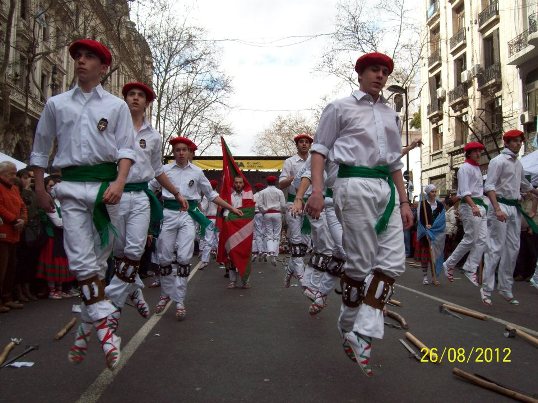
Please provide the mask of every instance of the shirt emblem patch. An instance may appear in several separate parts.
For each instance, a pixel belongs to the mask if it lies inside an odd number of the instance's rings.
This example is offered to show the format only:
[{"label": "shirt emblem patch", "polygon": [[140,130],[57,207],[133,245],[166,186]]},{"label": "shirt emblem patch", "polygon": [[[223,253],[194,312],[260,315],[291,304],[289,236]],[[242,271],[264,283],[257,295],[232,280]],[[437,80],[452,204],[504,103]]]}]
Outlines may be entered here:
[{"label": "shirt emblem patch", "polygon": [[189,187],[192,187],[194,184],[194,180],[190,180],[188,184]]},{"label": "shirt emblem patch", "polygon": [[147,148],[146,147],[146,141],[145,139],[141,139],[139,142],[140,147],[143,149]]},{"label": "shirt emblem patch", "polygon": [[108,124],[108,120],[104,118],[100,119],[97,125],[97,129],[101,132],[102,132],[107,129]]}]

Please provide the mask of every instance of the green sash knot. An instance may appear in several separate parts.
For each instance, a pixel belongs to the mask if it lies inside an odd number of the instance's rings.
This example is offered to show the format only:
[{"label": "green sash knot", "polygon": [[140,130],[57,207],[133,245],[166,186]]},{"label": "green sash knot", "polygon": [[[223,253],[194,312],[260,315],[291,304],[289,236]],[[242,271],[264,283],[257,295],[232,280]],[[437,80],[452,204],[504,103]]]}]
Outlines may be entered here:
[{"label": "green sash knot", "polygon": [[534,234],[538,234],[538,227],[531,217],[527,214],[523,210],[519,200],[515,199],[508,199],[501,197],[497,197],[497,201],[500,203],[510,206],[515,206],[520,213],[522,214],[530,228],[531,228]]},{"label": "green sash knot", "polygon": [[[205,216],[198,208],[198,200],[188,200],[188,208],[187,212],[193,220],[199,224],[200,228],[199,235],[203,237],[208,227],[216,233],[217,230],[212,221]],[[176,211],[180,211],[182,207],[177,200],[164,200],[164,208]]]},{"label": "green sash knot", "polygon": [[101,248],[109,244],[109,232],[111,229],[115,235],[117,231],[112,224],[105,204],[103,201],[103,195],[108,187],[110,182],[115,181],[117,177],[117,167],[116,163],[108,162],[90,166],[74,166],[62,168],[61,172],[62,176],[62,180],[74,182],[101,182],[96,198],[93,213],[93,222],[101,240]]},{"label": "green sash knot", "polygon": [[148,182],[140,182],[138,183],[130,183],[126,184],[124,188],[124,192],[128,192],[141,191],[145,192],[148,197],[150,205],[150,228],[158,227],[160,222],[163,218],[163,209],[162,205],[156,196],[148,187]]}]

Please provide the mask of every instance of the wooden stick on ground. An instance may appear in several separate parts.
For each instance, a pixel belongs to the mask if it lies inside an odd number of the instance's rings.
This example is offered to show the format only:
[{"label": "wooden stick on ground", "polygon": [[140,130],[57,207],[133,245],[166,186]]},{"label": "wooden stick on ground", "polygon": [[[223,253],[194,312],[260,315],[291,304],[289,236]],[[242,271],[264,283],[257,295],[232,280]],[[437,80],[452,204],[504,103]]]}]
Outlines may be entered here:
[{"label": "wooden stick on ground", "polygon": [[409,329],[409,326],[404,317],[393,311],[387,310],[387,316],[399,322],[403,329]]},{"label": "wooden stick on ground", "polygon": [[420,349],[419,354],[419,355],[424,358],[427,354],[428,358],[429,359],[425,362],[431,362],[436,364],[440,364],[441,362],[436,359],[435,360],[436,355],[435,353],[432,355],[431,349],[428,347],[421,341],[412,334],[410,332],[406,332],[405,334],[406,338],[410,341],[417,347]]},{"label": "wooden stick on ground", "polygon": [[394,305],[401,307],[401,302],[397,300],[391,299],[389,299],[388,303]]},{"label": "wooden stick on ground", "polygon": [[77,318],[73,318],[55,335],[54,339],[57,340],[59,340],[63,338],[71,329],[76,323],[77,322]]},{"label": "wooden stick on ground", "polygon": [[481,320],[487,320],[487,315],[483,314],[479,312],[464,308],[457,307],[449,304],[442,304],[445,308],[451,311],[455,312]]},{"label": "wooden stick on ground", "polygon": [[452,371],[454,375],[458,376],[471,382],[481,387],[485,388],[512,398],[523,402],[538,403],[538,399],[537,399],[498,385],[494,383],[484,380],[474,375],[455,367]]}]

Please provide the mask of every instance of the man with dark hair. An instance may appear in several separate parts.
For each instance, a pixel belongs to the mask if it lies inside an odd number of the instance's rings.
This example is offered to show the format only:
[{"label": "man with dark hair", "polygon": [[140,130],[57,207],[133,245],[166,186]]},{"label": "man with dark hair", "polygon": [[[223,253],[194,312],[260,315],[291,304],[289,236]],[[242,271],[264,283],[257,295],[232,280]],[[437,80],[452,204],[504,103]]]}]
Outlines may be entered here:
[{"label": "man with dark hair", "polygon": [[112,330],[109,321],[117,308],[105,298],[104,281],[108,258],[112,250],[110,214],[114,212],[106,207],[120,202],[129,170],[135,158],[132,120],[127,103],[105,91],[101,85],[101,79],[106,73],[112,61],[110,50],[98,41],[87,39],[74,41],[69,47],[69,53],[74,60],[77,84],[73,89],[48,99],[37,127],[30,162],[34,166],[36,193],[40,206],[47,211],[53,211],[56,207],[51,197],[46,191],[43,178],[53,141],[57,140],[58,148],[53,164],[54,169],[61,169],[63,181],[55,186],[56,195],[62,206],[65,251],[68,257],[70,269],[75,275],[81,288],[83,302],[81,315],[82,323],[77,331],[75,342],[69,353],[68,359],[75,364],[81,362],[86,355],[92,324],[96,330],[109,368],[114,370],[120,359],[120,339]]},{"label": "man with dark hair", "polygon": [[471,142],[465,145],[464,150],[466,159],[458,171],[458,190],[457,195],[461,200],[459,209],[464,231],[464,237],[443,265],[444,272],[450,282],[454,281],[453,273],[455,265],[468,253],[470,253],[463,268],[466,277],[470,280],[473,285],[478,286],[477,269],[486,246],[487,230],[487,207],[483,199],[483,181],[479,163],[481,154],[484,147],[481,143],[475,142]]},{"label": "man with dark hair", "polygon": [[338,327],[344,339],[344,348],[349,357],[357,363],[366,375],[371,376],[372,370],[369,364],[373,338],[382,338],[384,331],[383,308],[392,293],[394,280],[405,271],[405,256],[403,230],[412,224],[412,216],[401,170],[403,166],[401,159],[402,146],[399,119],[397,114],[387,103],[381,92],[394,68],[392,58],[380,53],[369,53],[358,58],[354,69],[358,74],[360,88],[348,97],[329,103],[322,113],[312,148],[312,193],[306,206],[306,212],[317,220],[324,206],[323,191],[324,187],[323,172],[327,159],[339,164],[338,174],[333,189],[333,198],[336,211],[343,228],[343,247],[347,255],[342,281],[343,287],[343,302]]},{"label": "man with dark hair", "polygon": [[[289,210],[286,213],[287,234],[291,255],[287,266],[284,283],[284,287],[290,287],[291,277],[295,276],[303,286],[302,280],[304,275],[304,263],[303,259],[306,254],[308,247],[309,238],[302,235],[301,228],[303,220],[302,217],[292,215]],[[301,169],[308,158],[308,154],[313,140],[311,136],[307,134],[298,134],[294,139],[297,149],[297,154],[285,160],[279,180],[279,185],[282,190],[288,190],[287,207],[291,208],[295,199],[296,190],[292,185],[294,178]]]}]

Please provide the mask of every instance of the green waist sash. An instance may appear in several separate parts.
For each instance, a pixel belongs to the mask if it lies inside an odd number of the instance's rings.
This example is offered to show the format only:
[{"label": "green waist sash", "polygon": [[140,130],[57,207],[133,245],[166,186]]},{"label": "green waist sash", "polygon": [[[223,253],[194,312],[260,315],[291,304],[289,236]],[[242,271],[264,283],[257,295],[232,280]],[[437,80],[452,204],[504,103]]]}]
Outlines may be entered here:
[{"label": "green waist sash", "polygon": [[156,196],[148,187],[148,182],[141,182],[137,183],[130,183],[126,184],[124,188],[124,192],[130,192],[141,191],[145,192],[148,197],[150,205],[150,227],[153,228],[163,219],[163,208],[160,202]]},{"label": "green waist sash", "polygon": [[508,199],[501,197],[497,197],[497,201],[500,203],[510,206],[515,206],[520,213],[522,214],[530,228],[532,229],[533,233],[538,234],[538,227],[531,217],[523,211],[522,207],[518,199]]},{"label": "green waist sash", "polygon": [[333,198],[333,189],[331,188],[327,188],[325,193],[325,197],[329,198]]},{"label": "green waist sash", "polygon": [[[214,227],[213,230],[216,231],[213,222],[206,217],[198,208],[198,200],[188,200],[188,206],[189,206],[187,211],[191,218],[200,225],[200,230],[199,232],[200,236],[205,236],[206,229],[211,226]],[[164,208],[171,210],[178,211],[182,208],[180,204],[177,200],[164,200]]]},{"label": "green waist sash", "polygon": [[109,239],[109,229],[116,233],[116,231],[112,224],[105,204],[103,201],[103,194],[108,187],[110,182],[116,180],[117,176],[117,167],[116,163],[103,163],[91,166],[72,166],[61,169],[62,180],[74,182],[101,182],[96,198],[93,213],[93,222],[99,234],[102,247],[108,245]]},{"label": "green waist sash", "polygon": [[375,230],[377,234],[381,233],[387,229],[390,217],[395,207],[395,186],[388,166],[379,166],[372,168],[361,166],[351,166],[340,164],[338,172],[338,178],[345,178],[355,177],[366,178],[377,178],[386,180],[388,182],[390,189],[390,197],[387,205],[382,215],[378,220],[375,226]]},{"label": "green waist sash", "polygon": [[[482,207],[486,210],[486,212],[488,211],[488,207],[485,203],[482,198],[472,197],[471,198],[474,203],[475,204]],[[465,197],[461,199],[461,203],[468,204]]]}]

